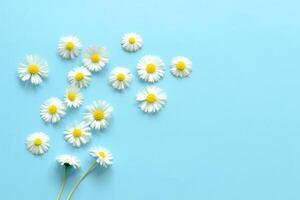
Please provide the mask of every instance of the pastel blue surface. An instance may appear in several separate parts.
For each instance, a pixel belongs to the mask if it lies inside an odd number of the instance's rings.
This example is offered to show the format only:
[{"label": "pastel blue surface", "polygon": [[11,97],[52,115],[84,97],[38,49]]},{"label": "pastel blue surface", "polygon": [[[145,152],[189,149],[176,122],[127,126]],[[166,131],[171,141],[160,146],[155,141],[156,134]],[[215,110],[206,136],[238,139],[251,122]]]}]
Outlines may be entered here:
[{"label": "pastel blue surface", "polygon": [[[299,80],[300,68],[299,50],[300,44],[300,2],[295,0],[226,0],[176,0],[168,1],[154,0],[144,1],[138,0],[116,1],[91,0],[85,1],[33,1],[1,0],[0,5],[1,43],[1,79],[1,134],[0,145],[1,199],[24,200],[56,199],[63,169],[54,160],[57,155],[70,152],[82,160],[82,169],[71,175],[66,188],[66,192],[92,161],[87,149],[95,145],[101,145],[111,150],[115,158],[113,167],[106,170],[96,170],[82,184],[74,195],[74,200],[86,199],[137,200],[190,200],[194,199],[217,200],[300,200],[300,144],[299,114],[300,110]],[[66,77],[69,70],[81,64],[80,57],[74,61],[63,61],[57,54],[56,48],[59,37],[74,34],[80,38],[84,49],[93,43],[107,47],[111,62],[102,72],[94,75],[90,87],[83,91],[85,96],[84,106],[77,110],[69,112],[65,118],[56,125],[45,124],[39,117],[39,106],[48,98],[54,96],[62,97],[67,84]],[[156,84],[168,93],[168,105],[155,116],[144,115],[137,107],[134,96],[138,90],[147,85],[137,79],[135,68],[137,60],[146,54],[159,55],[167,65],[167,72],[163,80]],[[108,100],[115,109],[111,126],[103,133],[94,133],[91,144],[79,149],[74,149],[63,140],[63,130],[69,123],[83,119],[84,107],[97,99]],[[50,77],[38,88],[26,87],[18,80],[16,69],[27,54],[37,54],[49,61]],[[26,151],[24,143],[27,135],[36,131],[45,131],[51,138],[51,150],[42,157],[35,157]],[[134,80],[130,88],[122,93],[114,91],[107,82],[109,71],[116,66],[129,67],[134,74]],[[193,72],[190,78],[178,80],[169,73],[169,64],[172,58],[179,55],[188,56],[193,62]],[[140,33],[144,40],[144,48],[136,53],[125,53],[120,46],[120,39],[123,33],[132,31]]]}]

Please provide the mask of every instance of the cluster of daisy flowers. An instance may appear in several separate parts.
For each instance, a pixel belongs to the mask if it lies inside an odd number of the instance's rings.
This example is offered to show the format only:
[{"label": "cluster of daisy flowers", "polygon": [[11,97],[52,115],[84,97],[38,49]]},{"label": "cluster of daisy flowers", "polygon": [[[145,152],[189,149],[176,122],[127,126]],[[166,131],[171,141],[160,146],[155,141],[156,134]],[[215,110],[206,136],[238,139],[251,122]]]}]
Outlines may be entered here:
[{"label": "cluster of daisy flowers", "polygon": [[[105,48],[96,45],[92,45],[86,49],[82,57],[82,66],[76,67],[69,71],[67,78],[69,85],[65,90],[63,99],[56,97],[52,97],[46,100],[40,107],[40,117],[47,123],[57,123],[64,117],[68,109],[76,109],[82,106],[84,98],[81,90],[89,86],[92,79],[92,74],[102,71],[109,61],[108,55]],[[167,96],[164,90],[154,85],[157,82],[163,78],[165,74],[165,65],[163,61],[160,57],[153,55],[144,55],[138,62],[136,66],[138,77],[149,85],[139,91],[136,95],[136,100],[140,109],[146,113],[155,113],[161,110],[166,103]],[[104,100],[98,100],[87,106],[82,122],[76,122],[66,127],[64,134],[64,140],[74,147],[80,147],[90,142],[92,129],[99,130],[105,129],[109,126],[113,111],[113,107]],[[43,59],[35,55],[28,55],[23,63],[19,65],[18,71],[21,81],[37,85],[41,84],[48,75],[49,71],[47,62]],[[58,54],[64,59],[74,59],[79,56],[82,50],[81,44],[79,38],[72,36],[61,37],[58,46]],[[108,81],[113,88],[117,90],[122,91],[129,87],[133,79],[133,75],[128,68],[120,67],[115,67],[109,74]],[[80,180],[75,185],[68,197],[70,200],[73,193],[84,178],[88,174],[94,169],[97,162],[102,166],[106,167],[112,164],[112,155],[109,151],[102,147],[95,147],[90,150],[90,155],[96,158],[90,167]],[[49,148],[49,136],[42,132],[35,132],[27,137],[26,145],[28,150],[35,155],[41,155],[47,152]],[[181,78],[188,77],[192,70],[192,63],[187,57],[181,56],[176,56],[170,63],[170,73],[177,78]],[[143,41],[140,35],[133,33],[125,33],[121,40],[121,45],[124,50],[128,52],[135,52],[141,49],[143,45]],[[65,167],[64,177],[67,173],[67,169],[71,167],[75,169],[79,168],[80,162],[76,157],[69,155],[62,155],[56,158],[58,162]],[[60,200],[66,178],[65,177],[58,197]]]}]

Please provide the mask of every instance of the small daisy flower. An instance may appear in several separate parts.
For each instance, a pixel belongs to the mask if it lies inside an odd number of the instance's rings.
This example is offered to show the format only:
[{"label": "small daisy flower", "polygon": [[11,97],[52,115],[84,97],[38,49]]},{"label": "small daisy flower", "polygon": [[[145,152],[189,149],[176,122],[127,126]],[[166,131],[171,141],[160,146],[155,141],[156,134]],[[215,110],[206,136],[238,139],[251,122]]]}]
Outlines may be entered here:
[{"label": "small daisy flower", "polygon": [[42,83],[42,79],[48,76],[48,66],[47,62],[43,59],[38,57],[38,56],[33,55],[29,55],[25,57],[25,62],[19,65],[18,71],[20,79],[25,82],[29,81],[33,84],[36,85],[40,85],[38,84]]},{"label": "small daisy flower", "polygon": [[94,102],[92,103],[94,104],[87,106],[87,110],[84,118],[86,123],[92,128],[97,129],[95,130],[100,130],[108,127],[109,123],[113,110],[112,106],[111,106],[107,103],[104,101],[99,101],[98,102]]},{"label": "small daisy flower", "polygon": [[136,99],[139,103],[139,106],[141,110],[147,113],[153,113],[158,111],[165,105],[167,98],[167,97],[164,91],[158,87],[156,86],[148,86],[137,94]]},{"label": "small daisy flower", "polygon": [[77,86],[79,88],[87,87],[89,84],[91,80],[91,73],[84,67],[79,67],[75,68],[68,73],[68,79],[71,84]]},{"label": "small daisy flower", "polygon": [[77,108],[81,106],[83,101],[83,95],[79,90],[79,88],[73,85],[72,85],[68,87],[65,92],[65,102],[67,106],[68,107],[73,108]]},{"label": "small daisy flower", "polygon": [[96,46],[92,46],[87,49],[83,56],[83,65],[89,70],[93,72],[96,72],[101,71],[108,62],[109,61],[105,48],[100,47]]},{"label": "small daisy flower", "polygon": [[71,35],[71,36],[62,37],[59,42],[58,47],[58,52],[60,56],[66,59],[73,59],[78,56],[79,56],[81,50],[81,46],[80,41],[77,37]]},{"label": "small daisy flower", "polygon": [[173,58],[171,65],[171,72],[174,76],[182,78],[183,77],[188,77],[192,70],[192,62],[186,57],[180,56]]},{"label": "small daisy flower", "polygon": [[80,163],[79,158],[78,160],[75,156],[64,154],[66,155],[61,155],[56,157],[57,162],[61,165],[66,167],[70,167],[70,166],[74,168],[75,169],[79,168],[80,167]]},{"label": "small daisy flower", "polygon": [[109,81],[113,88],[117,89],[118,90],[122,90],[128,87],[132,80],[132,75],[128,69],[126,68],[116,67],[118,68],[113,69],[110,74],[109,77]]},{"label": "small daisy flower", "polygon": [[143,45],[143,41],[140,35],[139,35],[135,33],[125,33],[122,38],[121,43],[123,49],[129,52],[134,52],[140,49],[141,49],[142,45]]},{"label": "small daisy flower", "polygon": [[91,136],[90,129],[86,123],[82,122],[81,123],[77,123],[66,129],[64,133],[65,134],[64,139],[73,146],[75,147],[79,147],[89,142],[91,138]]},{"label": "small daisy flower", "polygon": [[96,158],[96,160],[101,166],[106,167],[112,165],[113,161],[112,163],[113,158],[111,153],[109,153],[111,152],[102,147],[95,147],[90,149],[90,155],[95,158]]},{"label": "small daisy flower", "polygon": [[40,114],[42,119],[46,122],[55,123],[61,120],[61,118],[65,115],[65,111],[66,109],[65,105],[59,98],[53,97],[51,98],[50,98],[43,103],[40,109]]},{"label": "small daisy flower", "polygon": [[42,132],[36,132],[32,134],[31,134],[27,137],[26,144],[27,148],[32,154],[37,155],[41,155],[47,152],[49,148],[49,139],[48,135]]},{"label": "small daisy flower", "polygon": [[161,79],[164,75],[164,64],[162,60],[159,57],[150,55],[146,55],[140,59],[137,65],[137,71],[140,78],[141,79],[147,82],[153,83],[156,82]]}]

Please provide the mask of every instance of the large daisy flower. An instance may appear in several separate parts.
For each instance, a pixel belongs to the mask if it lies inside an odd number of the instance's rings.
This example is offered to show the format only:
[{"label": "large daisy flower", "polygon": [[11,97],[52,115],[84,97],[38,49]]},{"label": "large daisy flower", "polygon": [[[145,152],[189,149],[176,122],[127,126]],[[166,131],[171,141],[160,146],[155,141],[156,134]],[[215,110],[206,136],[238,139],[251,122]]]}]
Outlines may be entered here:
[{"label": "large daisy flower", "polygon": [[40,85],[38,84],[42,83],[42,79],[48,76],[48,65],[46,61],[39,57],[34,55],[29,55],[25,57],[25,62],[20,64],[18,70],[19,76],[22,81],[29,81],[33,84],[36,85]]},{"label": "large daisy flower", "polygon": [[171,72],[174,76],[179,77],[188,77],[192,70],[192,62],[186,57],[180,56],[173,58],[171,65]]},{"label": "large daisy flower", "polygon": [[100,47],[96,46],[92,46],[87,49],[83,56],[83,65],[89,70],[93,72],[96,72],[101,71],[108,62],[109,61],[105,48]]},{"label": "large daisy flower", "polygon": [[65,92],[65,102],[68,108],[69,107],[78,108],[80,106],[81,106],[83,99],[83,95],[79,90],[79,88],[73,85],[72,85],[68,87]]},{"label": "large daisy flower", "polygon": [[84,67],[79,67],[75,68],[68,73],[68,79],[70,83],[78,87],[79,88],[87,87],[89,84],[91,80],[91,73]]},{"label": "large daisy flower", "polygon": [[65,134],[64,139],[73,146],[75,147],[79,147],[89,142],[91,138],[91,136],[90,129],[86,123],[82,122],[81,123],[77,123],[67,128],[64,133]]},{"label": "large daisy flower", "polygon": [[63,166],[68,167],[70,166],[74,168],[75,169],[79,168],[80,164],[79,158],[78,160],[75,156],[74,156],[66,154],[58,156],[57,155],[56,159],[59,164]]},{"label": "large daisy flower", "polygon": [[140,59],[137,65],[137,71],[140,78],[145,81],[151,83],[156,82],[161,79],[164,75],[164,64],[162,60],[159,57],[150,55],[146,55]]},{"label": "large daisy flower", "polygon": [[110,74],[109,77],[109,81],[113,88],[120,90],[122,90],[128,87],[132,80],[132,75],[128,69],[126,68],[116,67],[118,68],[113,69]]},{"label": "large daisy flower", "polygon": [[142,111],[149,113],[153,113],[158,111],[165,105],[167,98],[167,97],[164,91],[158,87],[156,86],[148,86],[142,90],[136,95],[136,99],[139,103],[139,106]]},{"label": "large daisy flower", "polygon": [[88,106],[87,105],[87,110],[85,114],[85,122],[92,128],[99,130],[106,128],[109,124],[109,123],[113,110],[112,106],[111,106],[107,103],[104,101],[100,101],[96,102],[93,102],[93,104]]},{"label": "large daisy flower", "polygon": [[129,52],[134,52],[138,50],[142,47],[143,43],[141,36],[135,33],[125,33],[122,38],[121,43],[123,49]]},{"label": "large daisy flower", "polygon": [[111,153],[106,149],[102,147],[95,147],[90,149],[90,155],[98,160],[96,160],[101,166],[106,167],[112,165],[113,157]]},{"label": "large daisy flower", "polygon": [[79,56],[81,48],[80,40],[76,37],[71,35],[71,36],[62,37],[59,42],[58,47],[58,52],[61,57],[68,59],[73,59],[78,56]]},{"label": "large daisy flower", "polygon": [[66,107],[64,103],[58,98],[56,97],[52,97],[47,100],[41,105],[40,112],[41,118],[46,122],[55,123],[61,120],[61,118],[65,115]]},{"label": "large daisy flower", "polygon": [[49,148],[49,139],[48,135],[42,132],[36,132],[32,134],[31,134],[27,137],[26,144],[27,148],[32,154],[37,155],[41,155],[47,152]]}]

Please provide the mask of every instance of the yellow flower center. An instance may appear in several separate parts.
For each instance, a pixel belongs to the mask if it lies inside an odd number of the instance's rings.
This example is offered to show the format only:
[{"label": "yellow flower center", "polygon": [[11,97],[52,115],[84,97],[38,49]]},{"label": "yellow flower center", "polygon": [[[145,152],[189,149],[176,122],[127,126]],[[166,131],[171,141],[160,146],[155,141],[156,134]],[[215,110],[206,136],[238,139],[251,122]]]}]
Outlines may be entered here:
[{"label": "yellow flower center", "polygon": [[125,75],[122,73],[120,73],[116,75],[116,79],[119,81],[121,81],[125,80]]},{"label": "yellow flower center", "polygon": [[34,145],[38,146],[42,144],[42,139],[41,138],[37,138],[35,139],[34,140]]},{"label": "yellow flower center", "polygon": [[40,71],[38,66],[35,64],[30,64],[28,67],[28,72],[33,75],[38,73]]},{"label": "yellow flower center", "polygon": [[146,100],[148,103],[152,103],[156,101],[156,95],[152,93],[149,93],[146,98]]},{"label": "yellow flower center", "polygon": [[130,37],[128,40],[128,41],[130,44],[134,44],[136,41],[134,37]]},{"label": "yellow flower center", "polygon": [[75,76],[75,79],[78,81],[80,81],[84,79],[84,74],[82,72],[78,72]]},{"label": "yellow flower center", "polygon": [[106,153],[102,151],[99,151],[98,154],[101,158],[106,158]]},{"label": "yellow flower center", "polygon": [[74,101],[76,99],[77,95],[75,92],[69,92],[67,97],[69,97],[67,98],[71,101]]},{"label": "yellow flower center", "polygon": [[93,114],[94,119],[97,121],[99,121],[103,120],[105,115],[104,111],[100,109],[96,109]]},{"label": "yellow flower center", "polygon": [[147,73],[154,73],[156,69],[156,66],[154,64],[150,63],[151,64],[147,64],[146,69]]},{"label": "yellow flower center", "polygon": [[57,106],[55,105],[50,105],[48,108],[48,112],[51,114],[55,114],[57,111]]},{"label": "yellow flower center", "polygon": [[75,127],[73,131],[73,135],[76,139],[77,138],[81,137],[82,133],[82,131],[80,129],[76,128]]},{"label": "yellow flower center", "polygon": [[67,42],[65,46],[65,48],[69,51],[73,50],[74,48],[74,43],[72,42]]},{"label": "yellow flower center", "polygon": [[176,63],[176,68],[181,71],[185,69],[186,67],[186,66],[185,62],[181,61],[180,61]]},{"label": "yellow flower center", "polygon": [[99,62],[101,57],[100,56],[98,53],[94,53],[91,57],[92,62],[94,63],[98,63]]}]

